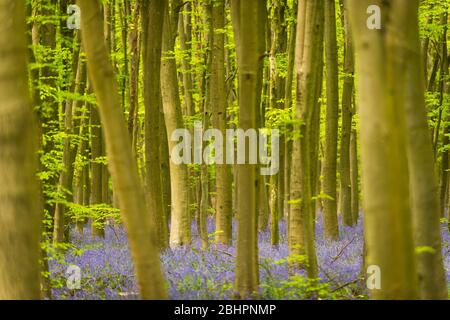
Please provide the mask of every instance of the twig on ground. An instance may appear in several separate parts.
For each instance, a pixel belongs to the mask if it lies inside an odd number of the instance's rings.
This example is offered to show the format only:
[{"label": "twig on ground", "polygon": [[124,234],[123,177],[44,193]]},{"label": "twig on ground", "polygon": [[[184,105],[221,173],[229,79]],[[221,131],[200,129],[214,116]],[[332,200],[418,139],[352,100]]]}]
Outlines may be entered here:
[{"label": "twig on ground", "polygon": [[356,238],[356,236],[354,236],[339,252],[336,257],[334,257],[332,261],[329,263],[332,264],[337,260],[338,260],[345,250]]},{"label": "twig on ground", "polygon": [[236,257],[232,254],[226,251],[219,249],[215,248],[215,250],[219,252],[234,258]]},{"label": "twig on ground", "polygon": [[361,279],[357,278],[340,286],[332,290],[331,292],[334,292],[344,288],[347,287],[347,286],[352,284],[355,283]]}]

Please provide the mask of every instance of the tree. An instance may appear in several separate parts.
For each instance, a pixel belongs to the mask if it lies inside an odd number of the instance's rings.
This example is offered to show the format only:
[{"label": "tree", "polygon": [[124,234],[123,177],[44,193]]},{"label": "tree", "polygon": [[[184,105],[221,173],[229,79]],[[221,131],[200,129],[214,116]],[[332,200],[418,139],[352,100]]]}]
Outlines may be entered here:
[{"label": "tree", "polygon": [[337,138],[338,130],[338,111],[339,107],[338,84],[338,57],[336,35],[336,23],[335,0],[325,0],[325,33],[326,55],[326,80],[327,100],[325,148],[323,170],[323,191],[325,195],[323,202],[324,230],[324,236],[336,240],[339,234],[337,214],[336,187]]},{"label": "tree", "polygon": [[25,0],[0,0],[0,7],[0,88],[0,98],[2,102],[0,109],[0,139],[1,143],[0,160],[0,178],[2,182],[0,189],[0,299],[40,299],[40,269],[39,265],[40,251],[39,245],[40,235],[40,220],[42,210],[39,199],[40,194],[36,177],[37,167],[37,129],[33,115],[29,94],[26,63],[27,59],[26,26],[25,21]]},{"label": "tree", "polygon": [[315,58],[322,54],[321,48],[323,19],[324,9],[322,1],[299,1],[297,27],[296,72],[297,80],[295,118],[294,130],[296,137],[293,142],[291,184],[290,238],[289,247],[290,254],[305,256],[308,275],[311,279],[317,279],[317,260],[314,241],[314,230],[312,190],[311,171],[312,166],[311,159],[311,141],[314,109],[317,105],[319,81],[322,77],[318,74],[320,59]]},{"label": "tree", "polygon": [[[65,201],[69,202],[73,202],[73,191],[72,191],[74,172],[74,164],[76,156],[76,151],[72,139],[75,129],[75,122],[73,118],[77,111],[78,104],[77,100],[73,101],[68,98],[64,112],[64,120],[65,132],[63,156],[63,169],[60,174],[58,190],[64,200],[56,204],[54,218],[54,233],[53,238],[56,243],[66,241],[68,240],[69,229],[66,225],[67,223],[66,212],[67,210]],[[77,34],[74,46],[74,53],[72,71],[76,76],[72,80],[72,84],[70,90],[75,93],[81,94],[84,92],[85,82],[84,84],[85,72],[84,61],[80,58],[79,45],[79,34]]]},{"label": "tree", "polygon": [[[212,120],[214,127],[220,130],[224,137],[227,124],[227,104],[224,62],[225,58],[225,38],[223,30],[225,27],[225,4],[223,0],[213,1],[212,14],[213,31],[212,58],[212,66],[210,78],[211,101],[212,107]],[[216,232],[215,239],[216,243],[231,244],[232,234],[231,226],[232,218],[232,178],[229,165],[225,164],[216,164]],[[225,150],[221,150],[222,154],[225,155]]]},{"label": "tree", "polygon": [[[177,143],[171,139],[172,133],[176,130],[184,127],[181,106],[177,76],[177,68],[175,59],[173,55],[175,44],[176,35],[173,30],[178,26],[179,6],[179,1],[172,1],[170,13],[168,3],[166,0],[166,10],[163,29],[163,41],[162,45],[163,57],[161,69],[161,75],[162,97],[164,114],[167,136],[169,140],[169,151],[173,150]],[[191,242],[191,221],[189,213],[189,186],[187,164],[176,164],[170,160],[171,205],[171,216],[170,243],[171,247],[186,245]]]},{"label": "tree", "polygon": [[145,118],[145,150],[146,158],[145,162],[146,168],[146,190],[149,200],[149,208],[156,225],[156,231],[160,246],[163,248],[168,246],[169,235],[167,222],[163,208],[163,204],[160,165],[160,156],[159,152],[160,144],[159,133],[160,129],[160,110],[162,110],[160,73],[161,67],[162,39],[162,34],[165,10],[164,2],[160,0],[156,0],[149,3],[143,3],[144,57],[143,61],[144,71],[144,102],[146,107]]},{"label": "tree", "polygon": [[[238,0],[233,0],[231,4],[235,13],[233,20],[236,36],[238,60],[239,84],[239,128],[245,130],[257,128],[259,113],[259,107],[258,98],[261,93],[261,88],[258,84],[258,76],[261,76],[261,42],[264,38],[258,37],[259,31],[264,29],[263,18],[265,11],[265,2],[257,0],[242,1]],[[257,190],[258,184],[258,178],[257,165],[247,163],[238,165],[238,176],[237,181],[239,189],[237,203],[237,245],[235,284],[235,291],[242,299],[254,295],[257,291],[259,276],[259,272],[257,256],[257,226],[258,208],[257,204],[258,194]],[[249,160],[248,148],[246,148],[246,159]]]},{"label": "tree", "polygon": [[[408,35],[408,30],[412,20],[409,13],[415,2],[407,0],[389,1],[348,0],[348,7],[355,44],[358,79],[358,102],[360,118],[360,124],[365,242],[367,251],[366,265],[379,267],[381,274],[381,287],[369,291],[373,299],[413,299],[418,297],[412,226],[412,218],[409,198],[408,171],[406,149],[405,109],[407,102],[403,83],[408,79],[406,71],[410,62],[407,58],[408,49],[404,42]],[[378,5],[383,13],[382,29],[369,29],[367,25],[367,9],[371,5]]]},{"label": "tree", "polygon": [[412,215],[420,294],[422,299],[447,299],[448,295],[443,264],[441,247],[440,224],[441,209],[439,203],[438,186],[432,143],[430,138],[427,120],[427,111],[425,105],[424,93],[425,87],[422,64],[418,22],[418,9],[419,1],[413,0],[404,9],[409,23],[406,31],[405,40],[408,44],[408,49],[404,56],[407,60],[406,79],[404,83],[407,138],[407,147],[410,184]]},{"label": "tree", "polygon": [[345,36],[344,53],[344,79],[342,93],[342,121],[341,132],[340,155],[339,171],[340,175],[340,213],[342,217],[344,225],[351,226],[357,221],[353,221],[351,207],[352,196],[351,183],[350,160],[350,146],[352,123],[352,104],[354,85],[354,61],[353,42],[347,9],[347,1],[341,1],[341,9],[343,13],[341,16],[341,20],[344,27]]},{"label": "tree", "polygon": [[352,201],[351,202],[351,206],[352,218],[355,223],[357,223],[359,218],[359,174],[358,151],[358,140],[357,142],[358,137],[356,129],[352,129],[350,144],[350,161],[351,183],[351,193],[352,191],[351,197]]},{"label": "tree", "polygon": [[127,232],[132,256],[134,263],[142,298],[147,299],[164,299],[166,296],[164,280],[160,268],[157,247],[157,240],[154,233],[155,227],[152,222],[145,199],[144,191],[140,183],[137,166],[131,154],[131,145],[120,103],[120,98],[112,67],[109,61],[107,49],[101,32],[102,21],[99,1],[85,0],[78,0],[79,5],[83,13],[82,24],[82,38],[88,61],[88,70],[99,105],[105,136],[109,159],[108,163],[116,191],[119,199],[120,207]]},{"label": "tree", "polygon": [[[274,0],[271,4],[271,18],[270,22],[271,30],[271,44],[269,62],[270,69],[269,78],[270,83],[269,90],[269,104],[271,109],[282,109],[284,106],[283,99],[284,101],[285,87],[286,83],[281,75],[280,56],[286,52],[287,46],[287,38],[285,22],[285,12],[287,5],[287,0]],[[280,168],[277,174],[271,176],[271,206],[270,210],[271,232],[271,241],[272,245],[279,245],[279,219],[283,217],[284,211],[284,192],[285,185],[284,178],[285,146],[283,137],[280,137],[279,160]]]}]

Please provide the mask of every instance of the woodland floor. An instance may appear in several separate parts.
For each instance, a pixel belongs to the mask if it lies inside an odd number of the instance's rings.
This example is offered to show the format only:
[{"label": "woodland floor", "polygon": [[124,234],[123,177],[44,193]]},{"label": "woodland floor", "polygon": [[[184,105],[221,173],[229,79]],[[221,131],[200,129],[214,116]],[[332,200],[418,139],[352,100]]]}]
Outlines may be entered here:
[{"label": "woodland floor", "polygon": [[[367,299],[364,284],[360,279],[362,258],[362,222],[352,228],[342,227],[339,241],[334,242],[322,240],[322,222],[319,216],[316,226],[316,245],[320,274],[320,282],[314,286],[301,274],[292,276],[288,271],[287,261],[288,249],[285,235],[286,223],[280,222],[280,245],[274,248],[270,243],[270,230],[260,233],[259,238],[260,272],[260,299],[306,299],[311,289],[319,293],[321,299]],[[49,263],[50,269],[53,299],[138,299],[137,288],[125,232],[122,226],[107,226],[105,239],[92,239],[88,225],[81,234],[73,229],[72,236],[72,244],[65,255],[53,255]],[[163,251],[161,255],[162,266],[166,277],[170,299],[190,300],[201,299],[231,299],[233,295],[235,260],[235,247],[228,248],[211,245],[207,251],[200,250],[200,241],[194,225],[192,229],[194,242],[191,247]],[[79,266],[82,271],[82,284],[80,290],[72,291],[66,288],[66,268],[72,264]],[[443,251],[447,276],[450,288],[450,234],[443,223],[442,227]],[[210,234],[214,233],[213,221],[209,219],[208,226]]]}]

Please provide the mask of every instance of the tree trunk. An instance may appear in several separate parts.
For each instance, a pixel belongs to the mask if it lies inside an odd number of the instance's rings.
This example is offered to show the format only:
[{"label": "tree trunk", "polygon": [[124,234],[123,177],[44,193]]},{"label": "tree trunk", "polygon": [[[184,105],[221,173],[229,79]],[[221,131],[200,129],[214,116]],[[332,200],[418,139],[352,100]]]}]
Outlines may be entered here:
[{"label": "tree trunk", "polygon": [[[173,17],[176,13],[172,12],[172,18],[169,14],[168,5],[166,2],[166,10],[163,31],[163,43],[162,47],[163,53],[163,58],[161,71],[163,108],[167,135],[169,141],[169,152],[171,152],[176,145],[178,141],[172,141],[171,137],[174,130],[184,128],[177,76],[176,62],[172,53],[174,49],[175,41],[175,37],[172,33],[172,26],[169,20],[179,21]],[[170,160],[171,203],[171,217],[170,246],[175,247],[190,244],[191,240],[191,224],[189,212],[189,191],[188,170],[186,164],[176,164]]]},{"label": "tree trunk", "polygon": [[[227,125],[227,103],[224,62],[225,56],[225,36],[221,31],[225,26],[225,1],[219,0],[214,3],[212,9],[213,36],[212,55],[212,66],[210,78],[212,113],[212,121],[215,128],[221,131],[224,137]],[[232,237],[232,178],[229,164],[216,164],[216,225],[215,242],[218,243],[230,245]],[[225,149],[223,149],[221,154],[225,155]]]},{"label": "tree trunk", "polygon": [[[381,276],[381,288],[374,287],[369,290],[372,299],[413,299],[418,297],[415,256],[414,251],[411,210],[409,200],[408,171],[406,149],[405,109],[406,105],[404,85],[407,81],[406,70],[408,63],[406,56],[410,49],[405,47],[411,18],[408,13],[417,1],[403,0],[388,2],[377,0],[348,0],[349,12],[356,49],[358,81],[358,103],[360,118],[363,197],[365,236],[367,248],[367,266],[375,266],[382,274],[372,274],[376,277]],[[383,14],[382,30],[372,30],[367,27],[367,7],[372,4],[379,5]]]},{"label": "tree trunk", "polygon": [[[259,32],[258,28],[265,28],[260,24],[263,20],[261,14],[260,1],[256,0],[239,1],[233,0],[231,4],[235,13],[233,17],[233,23],[235,28],[238,52],[239,84],[239,128],[244,130],[257,129],[259,104],[258,103],[261,92],[258,82],[258,77],[261,63],[260,50],[261,46],[259,42],[265,40],[258,37]],[[258,207],[256,202],[258,198],[257,189],[258,176],[257,165],[247,163],[237,165],[238,174],[237,181],[239,191],[237,195],[237,229],[235,291],[241,299],[253,296],[257,293],[258,284],[257,237],[257,225]],[[248,149],[246,155],[248,160]]]},{"label": "tree trunk", "polygon": [[337,241],[339,235],[339,229],[337,215],[336,185],[337,151],[338,118],[339,100],[338,89],[339,91],[338,78],[338,57],[336,35],[336,9],[334,0],[325,0],[325,33],[326,55],[326,86],[327,98],[326,121],[325,147],[323,167],[323,191],[326,196],[323,200],[324,236]]},{"label": "tree trunk", "polygon": [[[296,47],[297,29],[297,24],[293,21],[290,32],[289,46],[288,53],[288,69],[286,77],[285,94],[285,109],[289,109],[292,108],[292,96],[294,75]],[[292,139],[285,139],[285,163],[284,167],[285,173],[285,184],[284,205],[284,209],[288,216],[286,217],[288,238],[289,240],[289,218],[290,206],[289,202],[290,190],[291,166],[292,158]],[[298,14],[298,1],[294,1],[293,6],[293,12],[295,18]],[[288,132],[292,131],[292,125],[288,124],[286,128],[287,133]]]},{"label": "tree trunk", "polygon": [[108,52],[101,31],[102,21],[99,1],[85,0],[78,1],[85,18],[82,21],[82,28],[83,42],[87,57],[89,74],[99,103],[101,116],[103,123],[109,158],[109,165],[115,189],[119,199],[122,214],[127,231],[131,254],[133,259],[142,299],[166,299],[165,284],[161,271],[157,248],[157,240],[154,233],[154,226],[148,211],[143,188],[141,186],[136,163],[131,155],[131,146],[120,102],[120,98],[112,67],[109,61]]},{"label": "tree trunk", "polygon": [[298,12],[296,69],[297,75],[297,98],[295,118],[297,121],[293,129],[300,133],[300,138],[296,138],[293,142],[293,150],[291,188],[290,254],[299,255],[305,255],[307,272],[310,279],[316,279],[318,274],[317,267],[317,260],[314,241],[314,229],[311,173],[312,169],[311,156],[311,142],[313,135],[312,131],[314,110],[317,106],[319,82],[322,78],[318,73],[320,69],[321,59],[315,59],[321,55],[322,42],[323,8],[323,2],[309,0],[304,3],[300,2]]},{"label": "tree trunk", "polygon": [[344,56],[344,79],[342,95],[342,119],[339,168],[340,174],[340,190],[339,195],[340,199],[339,204],[343,224],[347,226],[353,226],[354,223],[351,212],[351,185],[350,162],[350,143],[352,123],[352,113],[351,115],[354,84],[354,73],[353,42],[351,32],[351,28],[348,21],[347,2],[345,2],[345,5],[341,5],[344,14],[342,14],[342,23],[344,26],[345,35]]},{"label": "tree trunk", "polygon": [[162,46],[162,34],[164,19],[164,0],[156,0],[143,4],[144,56],[144,101],[146,109],[145,112],[145,147],[146,187],[149,203],[149,209],[155,222],[157,237],[161,248],[167,247],[169,240],[168,226],[163,207],[160,161],[160,153],[159,149],[161,143],[159,139],[160,123],[160,118],[159,114],[162,109],[161,98],[161,85],[160,78]]},{"label": "tree trunk", "polygon": [[[58,192],[63,196],[64,201],[73,202],[73,191],[74,165],[77,151],[74,147],[72,140],[72,136],[80,121],[72,119],[77,114],[80,103],[78,100],[73,100],[69,99],[66,101],[64,121],[65,134],[63,156],[63,170],[60,175]],[[77,59],[73,63],[72,71],[76,73],[76,75],[71,86],[71,90],[78,95],[83,95],[85,88],[86,70],[85,63],[79,58],[80,52],[79,33],[75,42],[74,56],[73,59]],[[54,243],[68,241],[70,228],[67,224],[66,213],[66,205],[64,202],[56,203],[54,218]]]},{"label": "tree trunk", "polygon": [[407,33],[404,39],[408,44],[408,50],[405,54],[407,61],[406,81],[404,81],[406,94],[405,105],[407,128],[407,142],[408,162],[410,177],[410,186],[415,246],[419,248],[428,248],[428,250],[419,250],[416,254],[420,296],[423,299],[448,299],[448,294],[442,256],[440,228],[440,210],[438,194],[438,187],[434,157],[428,126],[424,95],[425,85],[424,81],[420,46],[418,20],[418,0],[408,1],[408,5],[402,8],[407,16],[408,25],[403,25]]},{"label": "tree trunk", "polygon": [[40,299],[40,250],[39,246],[41,209],[39,200],[40,194],[36,177],[37,167],[37,130],[30,100],[27,75],[27,54],[25,8],[25,0],[1,0],[0,5],[0,85],[0,139],[1,143],[0,162],[0,179],[2,183],[0,189],[0,300],[9,299]]},{"label": "tree trunk", "polygon": [[351,207],[352,217],[354,224],[358,223],[359,217],[359,181],[358,166],[359,168],[358,161],[358,155],[357,133],[356,129],[353,129],[351,134],[350,149],[350,161],[351,183]]},{"label": "tree trunk", "polygon": [[[285,82],[280,73],[279,59],[281,54],[285,54],[287,47],[285,17],[285,10],[288,3],[284,0],[276,0],[271,3],[271,13],[270,29],[272,30],[270,54],[269,58],[270,66],[270,85],[269,94],[270,108],[282,109],[284,106]],[[283,217],[283,208],[284,190],[285,186],[284,181],[284,166],[285,148],[283,135],[280,137],[279,158],[279,170],[277,174],[271,176],[271,206],[270,210],[271,218],[271,241],[272,245],[278,245],[279,241],[279,219]]]},{"label": "tree trunk", "polygon": [[[90,105],[91,109],[90,111],[91,123],[90,122],[91,130],[91,194],[90,205],[97,205],[102,203],[102,179],[103,173],[101,160],[102,154],[102,131],[98,107],[94,105]],[[97,213],[92,220],[91,231],[92,236],[103,236],[102,228],[97,225],[101,222]]]}]

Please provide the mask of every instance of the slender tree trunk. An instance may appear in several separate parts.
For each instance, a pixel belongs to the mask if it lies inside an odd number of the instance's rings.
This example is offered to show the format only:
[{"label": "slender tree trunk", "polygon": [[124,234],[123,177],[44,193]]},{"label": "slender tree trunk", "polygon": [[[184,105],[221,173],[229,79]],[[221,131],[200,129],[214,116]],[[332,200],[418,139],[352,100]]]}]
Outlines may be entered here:
[{"label": "slender tree trunk", "polygon": [[[301,181],[300,146],[299,139],[293,139],[292,143],[291,158],[290,192],[289,197],[289,224],[288,235],[289,253],[290,255],[301,256],[305,255],[305,242],[304,231],[302,227],[304,223],[303,215],[301,213]],[[299,79],[298,78],[299,66],[302,62],[304,49],[304,43],[306,23],[306,5],[307,1],[299,1],[298,4],[297,25],[296,38],[295,61],[297,88]],[[300,124],[295,122],[292,127],[294,134],[300,134]],[[297,109],[297,103],[296,101],[294,118],[296,119],[300,118],[300,113]],[[294,269],[298,266],[294,265]]]},{"label": "slender tree trunk", "polygon": [[160,123],[160,131],[159,135],[160,147],[160,166],[162,194],[164,215],[167,222],[171,220],[171,182],[170,173],[169,154],[167,134],[163,110],[160,110],[159,116],[160,118],[159,125]]},{"label": "slender tree trunk", "polygon": [[[440,68],[439,91],[439,118],[435,134],[435,145],[437,148],[440,132],[440,125],[444,107],[444,97],[446,93],[446,89],[447,77],[449,69],[447,43],[447,33],[448,13],[442,13],[441,20],[441,24],[444,29],[441,42],[441,63]],[[440,205],[441,217],[445,217],[445,201],[448,190],[448,181],[449,177],[448,173],[449,167],[449,151],[445,147],[442,152],[441,161],[440,193]],[[442,146],[447,146],[450,142],[449,133],[450,135],[450,127],[448,124],[450,117],[447,113],[442,124]]]},{"label": "slender tree trunk", "polygon": [[[169,151],[173,150],[178,141],[171,141],[172,133],[177,129],[184,128],[178,84],[177,76],[176,61],[171,52],[174,50],[175,40],[175,35],[173,35],[171,20],[178,21],[174,16],[178,14],[172,11],[170,16],[167,2],[163,32],[163,58],[161,71],[162,85],[162,94],[164,115],[167,134],[169,141]],[[178,165],[170,161],[171,203],[171,219],[170,242],[171,247],[186,245],[191,242],[191,224],[189,212],[189,186],[187,164],[182,164]]]},{"label": "slender tree trunk", "polygon": [[[261,28],[261,3],[257,0],[240,1],[233,0],[231,4],[235,13],[234,20],[238,52],[239,78],[239,128],[244,130],[257,129],[259,104],[258,99],[261,91],[258,85],[258,78],[261,60],[259,55],[260,47],[260,41],[265,41],[258,37],[259,32],[258,28]],[[237,165],[238,175],[237,180],[239,191],[237,195],[237,248],[235,282],[235,292],[242,298],[250,297],[257,293],[258,283],[257,238],[257,203],[258,195],[256,190],[258,178],[257,165],[245,163]],[[248,160],[248,147],[245,155]]]},{"label": "slender tree trunk", "polygon": [[266,181],[268,180],[267,177],[263,176],[261,178],[261,187],[259,191],[260,207],[259,205],[258,227],[259,231],[264,231],[268,228],[269,220],[270,209],[268,193],[268,185]]},{"label": "slender tree trunk", "polygon": [[[52,88],[57,88],[56,82],[57,76],[54,69],[55,61],[54,56],[50,54],[45,56],[42,55],[43,52],[54,52],[56,45],[56,26],[53,18],[56,14],[54,5],[56,4],[56,0],[47,0],[36,7],[37,15],[41,15],[46,18],[35,20],[33,40],[33,44],[43,49],[39,51],[36,61],[40,67],[40,80],[39,87],[36,93],[40,94],[38,114],[39,127],[42,128],[42,136],[43,140],[42,149],[44,154],[49,154],[55,147],[55,139],[52,132],[58,130],[58,106],[54,97],[50,92]],[[55,205],[51,202],[49,197],[44,192],[44,209],[48,212],[55,213]],[[53,175],[45,182],[50,186],[56,186],[58,175]],[[46,168],[46,163],[42,162],[43,167],[49,171],[54,168]]]},{"label": "slender tree trunk", "polygon": [[291,182],[291,197],[290,254],[305,254],[307,271],[309,279],[316,279],[318,274],[314,238],[313,206],[312,195],[313,191],[311,178],[312,168],[311,157],[311,145],[314,108],[317,108],[319,81],[323,78],[317,73],[321,70],[320,66],[321,60],[316,58],[322,55],[323,29],[323,2],[308,0],[305,4],[299,3],[298,13],[296,70],[297,74],[297,101],[295,117],[298,123],[294,126],[294,130],[298,130],[301,135],[293,143],[293,163]]},{"label": "slender tree trunk", "polygon": [[[90,105],[91,108],[90,113],[91,121],[90,119],[91,135],[91,192],[90,205],[97,205],[102,203],[102,179],[103,173],[101,160],[102,154],[102,131],[98,107],[94,105]],[[102,237],[104,234],[101,227],[97,225],[101,222],[97,214],[92,222],[91,229],[91,233],[94,237],[98,236]]]},{"label": "slender tree trunk", "polygon": [[[271,13],[270,29],[272,30],[270,54],[269,58],[270,66],[270,81],[269,96],[270,108],[275,108],[280,109],[284,108],[285,81],[280,74],[280,69],[278,60],[280,55],[286,52],[287,43],[286,36],[285,15],[285,11],[287,3],[285,0],[276,0],[271,3]],[[280,137],[279,158],[280,168],[277,174],[271,176],[271,206],[270,210],[271,218],[271,241],[272,245],[278,245],[279,241],[279,219],[283,217],[283,211],[284,181],[284,156],[285,147],[283,137]]]},{"label": "slender tree trunk", "polygon": [[130,92],[126,89],[129,87],[129,63],[128,40],[128,27],[129,5],[127,0],[123,0],[118,2],[117,7],[118,5],[118,14],[120,22],[121,36],[121,50],[123,54],[123,64],[122,73],[123,73],[121,81],[120,88],[122,99],[122,105],[125,106],[127,99],[127,94]]},{"label": "slender tree trunk", "polygon": [[[73,118],[77,111],[78,103],[76,100],[73,101],[69,99],[66,103],[64,121],[65,134],[63,156],[63,170],[60,174],[58,190],[64,201],[71,202],[73,201],[73,190],[74,164],[76,156],[76,151],[73,144],[72,139],[76,124]],[[53,239],[55,243],[65,242],[69,240],[69,227],[66,220],[66,205],[64,202],[56,203],[54,218],[54,230]],[[84,90],[85,68],[83,61],[79,57],[79,49],[77,49],[73,59],[77,60],[72,69],[76,74],[71,90],[76,94],[82,94]],[[78,37],[76,45],[78,48],[79,44],[79,39]]]},{"label": "slender tree trunk", "polygon": [[338,93],[339,88],[338,81],[338,57],[336,35],[336,9],[334,0],[325,0],[325,33],[326,55],[326,86],[327,98],[326,121],[325,148],[323,174],[323,191],[326,196],[323,200],[324,236],[334,240],[338,239],[339,233],[337,214],[336,180],[337,164],[337,147],[339,96]]},{"label": "slender tree trunk", "polygon": [[[285,94],[285,109],[289,109],[292,108],[292,98],[295,62],[297,30],[297,23],[292,22],[290,33],[289,45],[288,54],[288,69],[286,77]],[[289,202],[290,190],[291,166],[292,154],[292,139],[285,139],[285,164],[284,168],[285,172],[285,178],[284,211],[288,214],[287,221],[287,230],[289,234],[289,219],[290,206]],[[298,11],[298,1],[294,1],[293,6],[294,16],[297,17]],[[292,131],[292,126],[287,124],[286,129],[287,132]]]},{"label": "slender tree trunk", "polygon": [[324,55],[323,51],[324,51],[323,35],[324,31],[324,16],[322,13],[322,21],[315,32],[320,35],[320,40],[318,50],[317,48],[318,55],[316,59],[316,69],[315,74],[317,74],[315,93],[314,100],[316,104],[313,108],[311,123],[311,129],[309,145],[310,145],[310,162],[311,166],[310,171],[310,176],[312,204],[312,216],[313,232],[315,232],[316,209],[320,206],[320,202],[316,201],[317,196],[320,191],[319,177],[321,166],[319,157],[320,137],[321,108],[322,104],[321,99],[323,87]]},{"label": "slender tree trunk", "polygon": [[[179,18],[179,26],[180,48],[183,52],[184,56],[182,60],[182,80],[183,82],[185,114],[189,116],[193,116],[195,112],[194,108],[193,93],[193,85],[191,68],[190,59],[192,53],[191,51],[192,47],[191,43],[192,37],[191,35],[190,12],[192,4],[188,2],[185,7],[183,15]],[[183,16],[186,15],[186,18]]]},{"label": "slender tree trunk", "polygon": [[[89,197],[87,196],[90,188],[88,188],[89,184],[89,164],[84,163],[89,156],[89,149],[86,140],[83,138],[78,146],[77,156],[81,159],[83,164],[77,168],[76,176],[77,176],[76,182],[75,203],[82,205],[89,206]],[[88,133],[88,123],[89,111],[86,103],[85,105],[85,110],[81,115],[82,118],[80,123],[79,134],[80,137],[86,137]],[[87,218],[81,218],[76,221],[77,229],[81,234],[87,221]],[[86,80],[86,74],[85,76],[85,82]]]},{"label": "slender tree trunk", "polygon": [[83,42],[88,61],[88,69],[99,104],[108,149],[109,163],[115,188],[119,199],[121,210],[126,228],[139,286],[142,298],[147,299],[166,299],[165,285],[161,271],[157,248],[157,240],[154,233],[154,226],[146,205],[144,191],[141,185],[136,164],[131,155],[131,144],[129,139],[115,79],[112,67],[109,62],[108,53],[101,32],[102,21],[99,1],[85,0],[78,1],[84,16],[82,23]]},{"label": "slender tree trunk", "polygon": [[144,3],[143,8],[144,52],[144,100],[146,108],[145,117],[145,144],[146,190],[149,202],[149,209],[156,226],[156,232],[160,247],[164,248],[168,246],[169,239],[168,226],[165,214],[164,215],[163,204],[160,165],[160,143],[159,139],[160,123],[160,118],[159,114],[162,109],[161,98],[161,87],[160,76],[162,45],[162,34],[165,8],[163,0],[155,0],[148,3]]},{"label": "slender tree trunk", "polygon": [[[201,107],[201,112],[203,116],[203,130],[207,130],[210,126],[211,102],[211,95],[213,92],[211,86],[211,77],[208,75],[212,73],[212,57],[214,30],[212,23],[212,3],[208,2],[202,4],[205,32],[204,39],[206,51],[204,57],[206,67],[202,77],[201,86],[204,98]],[[208,240],[207,224],[208,210],[210,203],[210,196],[209,176],[208,165],[203,160],[200,169],[200,190],[201,192],[199,213],[197,222],[199,234],[201,241],[203,250],[207,249],[209,245]],[[206,146],[206,141],[202,140],[202,150],[204,150]]]},{"label": "slender tree trunk", "polygon": [[[213,34],[212,55],[212,66],[210,78],[212,113],[212,121],[215,128],[220,130],[224,137],[227,125],[227,104],[224,62],[225,58],[225,34],[221,31],[225,26],[225,1],[220,0],[213,3],[212,11]],[[229,164],[216,164],[216,227],[215,242],[228,245],[231,244],[232,234],[232,178]],[[223,149],[221,154],[225,155],[225,149]]]},{"label": "slender tree trunk", "polygon": [[[140,53],[140,36],[138,31],[139,29],[139,21],[141,9],[141,1],[137,0],[135,4],[133,15],[133,28],[129,34],[130,50],[130,79],[129,81],[130,85],[129,102],[128,129],[129,135],[131,140],[133,140],[133,136],[137,115],[138,103],[139,75]],[[136,153],[136,146],[134,143],[132,146],[134,154]]]},{"label": "slender tree trunk", "polygon": [[358,160],[357,133],[356,129],[353,129],[351,134],[350,151],[350,161],[351,183],[351,192],[352,190],[351,199],[352,199],[351,204],[352,219],[355,224],[358,223],[359,217],[359,185]]},{"label": "slender tree trunk", "polygon": [[408,60],[406,81],[404,81],[406,94],[405,108],[407,125],[407,145],[410,180],[410,186],[415,244],[416,248],[427,248],[429,249],[416,252],[417,268],[419,283],[420,297],[424,299],[448,299],[448,294],[442,256],[440,229],[440,210],[438,194],[438,186],[431,139],[430,140],[424,96],[425,85],[421,65],[418,19],[418,9],[419,1],[413,0],[401,10],[405,10],[408,18],[407,33],[404,39],[409,45],[406,56]]},{"label": "slender tree trunk", "polygon": [[339,170],[340,176],[340,190],[339,195],[340,199],[339,203],[340,207],[339,209],[344,225],[348,226],[352,226],[354,223],[351,212],[351,185],[350,162],[350,143],[352,123],[352,113],[351,115],[354,84],[354,73],[353,42],[351,32],[351,28],[348,19],[347,2],[343,1],[346,4],[341,6],[343,13],[341,17],[345,33],[344,58],[344,79],[342,95],[342,124],[341,131],[340,154]]}]

